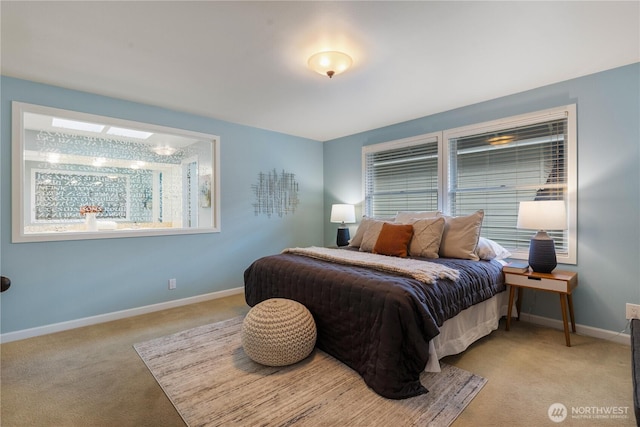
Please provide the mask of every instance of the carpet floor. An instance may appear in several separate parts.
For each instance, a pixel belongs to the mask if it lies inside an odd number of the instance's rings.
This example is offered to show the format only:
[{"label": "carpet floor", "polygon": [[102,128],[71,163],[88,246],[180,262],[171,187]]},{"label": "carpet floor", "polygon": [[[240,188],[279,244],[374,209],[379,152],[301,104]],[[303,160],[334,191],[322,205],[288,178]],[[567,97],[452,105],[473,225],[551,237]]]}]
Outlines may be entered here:
[{"label": "carpet floor", "polygon": [[[8,343],[0,344],[0,425],[8,427],[37,426],[94,427],[184,427],[184,421],[134,349],[135,344],[246,314],[249,309],[242,294],[231,296],[114,321]],[[559,425],[566,427],[636,427],[633,407],[631,373],[631,352],[629,346],[578,334],[571,334],[572,347],[565,347],[563,329],[553,329],[522,321],[511,322],[511,331],[505,331],[503,319],[499,329],[475,343],[461,354],[444,358],[442,362],[484,377],[489,381],[454,422],[451,427],[492,427],[499,426],[532,427]],[[570,417],[558,424],[549,421],[548,410],[553,403],[563,403],[569,410],[591,408],[622,408],[629,412],[621,419]],[[391,427],[405,427],[400,423],[392,423]]]},{"label": "carpet floor", "polygon": [[225,321],[193,328],[179,333],[137,344],[134,347],[178,411],[188,426],[273,425],[326,426],[346,425],[387,426],[392,425],[449,426],[484,386],[486,380],[467,371],[445,364],[441,373],[423,373],[421,381],[431,391],[427,394],[403,400],[387,400],[369,389],[357,373],[332,357],[316,348],[307,359],[294,365],[285,367],[267,367],[254,362],[243,352],[240,336],[243,315]]}]

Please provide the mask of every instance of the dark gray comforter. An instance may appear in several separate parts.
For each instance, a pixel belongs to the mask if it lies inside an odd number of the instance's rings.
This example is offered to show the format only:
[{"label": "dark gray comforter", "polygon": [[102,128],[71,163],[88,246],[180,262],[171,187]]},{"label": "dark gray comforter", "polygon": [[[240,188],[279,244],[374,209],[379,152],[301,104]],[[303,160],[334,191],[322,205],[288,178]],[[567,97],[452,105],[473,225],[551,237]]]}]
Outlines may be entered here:
[{"label": "dark gray comforter", "polygon": [[298,301],[307,307],[314,316],[318,331],[317,346],[349,366],[361,375],[369,387],[384,397],[398,399],[426,393],[427,389],[420,383],[419,377],[428,360],[428,341],[438,335],[442,323],[472,305],[485,300],[505,289],[500,263],[496,262],[443,259],[429,260],[460,270],[460,279],[455,282],[443,278],[430,286],[414,279],[362,267],[349,266],[293,254],[281,254],[262,258],[254,262],[244,273],[246,302],[251,306],[270,298],[286,298]]}]

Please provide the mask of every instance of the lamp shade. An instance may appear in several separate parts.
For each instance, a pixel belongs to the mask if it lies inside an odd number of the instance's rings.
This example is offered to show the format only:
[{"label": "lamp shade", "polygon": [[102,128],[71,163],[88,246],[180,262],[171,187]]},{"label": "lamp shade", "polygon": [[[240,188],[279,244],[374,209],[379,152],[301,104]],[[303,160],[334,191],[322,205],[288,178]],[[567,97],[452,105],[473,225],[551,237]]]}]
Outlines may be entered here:
[{"label": "lamp shade", "polygon": [[520,202],[516,227],[520,229],[547,230],[563,230],[567,228],[566,210],[564,201],[525,201]]},{"label": "lamp shade", "polygon": [[543,273],[551,273],[557,265],[557,260],[555,250],[555,244],[552,238],[547,234],[545,230],[563,230],[567,228],[565,201],[526,201],[520,202],[517,223],[517,228],[538,230],[537,234],[530,240],[528,263],[534,272]]},{"label": "lamp shade", "polygon": [[320,52],[313,55],[309,58],[308,63],[309,68],[320,74],[329,76],[330,78],[345,71],[347,69],[352,65],[352,61],[351,57],[344,53],[336,51],[323,51],[325,52]]},{"label": "lamp shade", "polygon": [[354,205],[346,204],[332,204],[331,216],[330,221],[333,223],[355,223],[355,212]]}]

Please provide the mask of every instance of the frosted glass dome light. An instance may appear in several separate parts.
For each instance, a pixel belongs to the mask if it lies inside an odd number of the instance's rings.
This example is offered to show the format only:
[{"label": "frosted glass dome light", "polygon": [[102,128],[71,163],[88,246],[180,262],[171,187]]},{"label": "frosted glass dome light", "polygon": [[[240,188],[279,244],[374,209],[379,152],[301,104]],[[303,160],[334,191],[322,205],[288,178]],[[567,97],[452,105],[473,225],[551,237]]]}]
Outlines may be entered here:
[{"label": "frosted glass dome light", "polygon": [[324,75],[326,75],[330,78],[347,70],[351,66],[353,62],[351,57],[344,53],[336,51],[326,51],[324,52],[320,52],[313,55],[309,58],[308,63],[309,68],[318,73]]}]

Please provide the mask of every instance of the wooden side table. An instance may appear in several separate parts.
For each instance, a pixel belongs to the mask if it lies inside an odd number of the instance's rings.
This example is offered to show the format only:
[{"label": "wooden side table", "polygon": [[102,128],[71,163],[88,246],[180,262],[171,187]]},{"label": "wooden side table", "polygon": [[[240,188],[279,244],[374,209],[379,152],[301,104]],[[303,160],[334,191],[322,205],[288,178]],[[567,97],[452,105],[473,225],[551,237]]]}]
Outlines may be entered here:
[{"label": "wooden side table", "polygon": [[522,290],[525,288],[557,293],[559,295],[565,335],[566,345],[570,347],[570,335],[568,327],[567,310],[568,306],[572,332],[576,332],[572,295],[572,291],[578,285],[576,272],[555,270],[551,273],[546,273],[526,272],[520,273],[504,272],[505,283],[510,286],[508,311],[506,323],[506,330],[509,331],[515,290],[518,289],[518,297],[517,301],[518,319],[520,318],[520,314],[522,295]]}]

